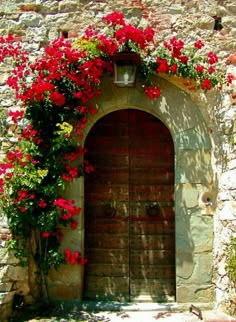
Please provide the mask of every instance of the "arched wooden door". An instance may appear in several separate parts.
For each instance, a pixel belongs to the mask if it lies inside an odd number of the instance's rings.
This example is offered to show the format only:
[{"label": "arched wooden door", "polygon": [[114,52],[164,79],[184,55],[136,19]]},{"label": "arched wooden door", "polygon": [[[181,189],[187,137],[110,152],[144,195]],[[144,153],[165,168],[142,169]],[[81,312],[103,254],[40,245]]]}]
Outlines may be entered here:
[{"label": "arched wooden door", "polygon": [[171,135],[165,125],[153,116],[145,112],[131,109],[125,109],[108,114],[95,124],[87,137],[85,146],[88,151],[86,157],[95,168],[94,172],[85,176],[85,255],[89,262],[85,265],[84,298],[95,300],[143,301],[166,302],[175,301],[175,237],[174,204],[173,196],[174,190],[174,149]]}]

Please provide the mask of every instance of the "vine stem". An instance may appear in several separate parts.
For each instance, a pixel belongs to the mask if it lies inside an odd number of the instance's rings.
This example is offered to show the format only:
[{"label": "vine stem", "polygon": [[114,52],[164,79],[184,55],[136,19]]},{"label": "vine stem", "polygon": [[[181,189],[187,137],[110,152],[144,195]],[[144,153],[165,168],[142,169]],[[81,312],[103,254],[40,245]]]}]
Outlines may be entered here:
[{"label": "vine stem", "polygon": [[48,303],[49,305],[49,299],[47,283],[46,278],[44,273],[43,268],[41,264],[43,260],[44,255],[42,251],[42,247],[41,238],[40,234],[38,230],[35,230],[35,234],[36,244],[38,245],[39,255],[40,260],[39,258],[40,264],[39,262],[38,267],[42,283],[42,291],[43,297],[47,305]]}]

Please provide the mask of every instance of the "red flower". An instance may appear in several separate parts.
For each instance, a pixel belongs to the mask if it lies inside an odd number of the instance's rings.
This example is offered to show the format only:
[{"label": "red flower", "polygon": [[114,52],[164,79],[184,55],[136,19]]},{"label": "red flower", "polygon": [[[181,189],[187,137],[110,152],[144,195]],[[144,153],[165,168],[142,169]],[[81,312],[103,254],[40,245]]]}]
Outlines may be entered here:
[{"label": "red flower", "polygon": [[78,167],[76,167],[72,168],[69,164],[68,166],[67,164],[66,169],[68,172],[67,174],[63,173],[65,174],[62,174],[62,179],[66,181],[71,181],[78,176]]},{"label": "red flower", "polygon": [[84,151],[82,147],[80,146],[79,146],[76,151],[69,154],[65,154],[64,159],[69,161],[71,162],[75,160],[83,155],[84,155]]},{"label": "red flower", "polygon": [[76,264],[78,259],[79,259],[80,255],[81,254],[77,251],[73,254],[71,254],[70,263],[72,265]]},{"label": "red flower", "polygon": [[147,96],[151,99],[154,99],[159,97],[161,92],[159,87],[153,86],[149,86],[151,87],[145,87],[145,92]]},{"label": "red flower", "polygon": [[125,25],[124,16],[125,15],[119,12],[115,11],[102,18],[102,20],[107,21],[105,22],[109,25],[112,25],[114,27],[117,25],[121,25],[121,26]]},{"label": "red flower", "polygon": [[210,90],[212,88],[211,84],[211,80],[210,79],[206,79],[202,82],[201,87],[201,89],[206,89]]},{"label": "red flower", "polygon": [[86,173],[89,173],[94,171],[94,169],[93,165],[89,164],[90,163],[86,160],[82,161],[84,162],[85,166],[84,168]]},{"label": "red flower", "polygon": [[208,55],[208,63],[210,64],[214,64],[218,62],[218,58],[216,54],[212,52],[209,52]]},{"label": "red flower", "polygon": [[15,124],[20,120],[22,119],[24,115],[24,111],[9,111],[9,113],[8,113],[12,120]]},{"label": "red flower", "polygon": [[71,255],[71,251],[69,249],[65,249],[67,250],[64,250],[65,259],[67,262],[70,261]]},{"label": "red flower", "polygon": [[4,183],[3,179],[0,178],[0,192],[3,192],[4,190]]},{"label": "red flower", "polygon": [[194,48],[201,49],[203,46],[204,48],[204,43],[200,40],[196,41],[194,45],[196,47]]},{"label": "red flower", "polygon": [[156,61],[157,61],[158,65],[157,70],[157,72],[163,73],[168,72],[169,68],[168,64],[166,59],[162,59],[158,57]]},{"label": "red flower", "polygon": [[179,58],[182,63],[187,63],[189,59],[189,57],[187,56],[182,56]]},{"label": "red flower", "polygon": [[83,265],[87,263],[88,260],[86,258],[82,257],[78,262],[79,265]]},{"label": "red flower", "polygon": [[18,198],[19,201],[27,198],[28,196],[27,191],[24,189],[20,189],[22,190],[18,190],[17,193],[19,197]]},{"label": "red flower", "polygon": [[118,46],[116,42],[112,39],[110,39],[103,35],[102,34],[99,38],[100,43],[98,44],[97,48],[102,51],[108,54],[108,55],[112,55],[118,50]]},{"label": "red flower", "polygon": [[20,210],[23,214],[24,213],[26,212],[26,207],[21,207]]},{"label": "red flower", "polygon": [[229,84],[230,82],[230,85],[235,78],[236,77],[232,74],[230,72],[228,75],[227,73],[227,77],[226,75],[228,82]]},{"label": "red flower", "polygon": [[200,74],[202,74],[204,70],[204,66],[203,65],[199,65],[195,67],[195,70]]},{"label": "red flower", "polygon": [[13,150],[15,151],[9,151],[7,154],[7,159],[14,162],[16,161],[20,161],[21,160],[23,156],[22,152],[18,149]]},{"label": "red flower", "polygon": [[154,38],[154,35],[155,33],[153,29],[149,27],[148,27],[143,31],[146,42],[152,42]]},{"label": "red flower", "polygon": [[144,49],[145,47],[145,43],[146,43],[144,35],[142,30],[138,29],[131,25],[126,25],[115,32],[115,37],[120,44],[124,44],[129,40],[131,40],[137,44],[138,44],[141,49]]},{"label": "red flower", "polygon": [[215,72],[215,68],[212,66],[210,66],[208,70],[209,74],[213,74]]},{"label": "red flower", "polygon": [[43,199],[40,199],[40,201],[38,205],[40,206],[38,207],[44,208],[48,205],[47,204]]},{"label": "red flower", "polygon": [[75,220],[72,220],[71,223],[71,229],[73,230],[77,228],[78,224],[79,223]]},{"label": "red flower", "polygon": [[82,98],[83,94],[80,90],[79,92],[77,92],[73,94],[75,98],[79,98],[78,99]]},{"label": "red flower", "polygon": [[50,94],[50,98],[53,103],[54,104],[58,106],[63,106],[65,103],[65,99],[64,95],[58,92],[54,92]]},{"label": "red flower", "polygon": [[50,232],[46,232],[46,231],[42,233],[42,237],[45,238],[47,238],[51,235]]},{"label": "red flower", "polygon": [[176,72],[178,68],[177,64],[173,64],[171,67],[171,71],[172,73],[176,73]]}]

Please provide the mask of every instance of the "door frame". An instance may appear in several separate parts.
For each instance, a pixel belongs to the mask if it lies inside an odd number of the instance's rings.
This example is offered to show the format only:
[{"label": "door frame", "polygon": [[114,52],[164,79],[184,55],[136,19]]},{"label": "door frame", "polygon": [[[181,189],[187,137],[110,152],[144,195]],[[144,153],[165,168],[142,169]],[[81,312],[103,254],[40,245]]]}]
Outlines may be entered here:
[{"label": "door frame", "polygon": [[[162,88],[162,96],[156,100],[151,100],[142,92],[141,87],[120,89],[113,85],[111,78],[107,76],[101,84],[103,94],[100,99],[94,102],[98,110],[97,114],[90,116],[86,128],[84,139],[77,143],[83,146],[85,137],[98,119],[110,112],[125,108],[138,109],[148,112],[161,120],[170,131],[174,143],[175,153],[175,222],[176,234],[175,238],[176,250],[176,303],[204,303],[205,307],[211,307],[215,300],[214,286],[212,282],[213,268],[213,215],[216,208],[205,207],[203,195],[209,194],[214,198],[217,192],[217,185],[212,166],[212,145],[207,123],[205,122],[207,118],[205,109],[194,102],[190,95],[168,81],[159,77],[154,77],[154,82]],[[83,267],[67,267],[56,272],[51,272],[48,278],[49,294],[51,298],[82,299],[83,279]],[[65,230],[62,248],[69,247],[84,250],[84,215],[83,211],[84,201],[84,180],[81,176],[67,185],[64,195],[75,200],[76,204],[82,208],[78,227],[75,231]],[[194,92],[197,103],[198,96]],[[197,232],[201,230],[201,237]],[[63,293],[61,289],[63,285]]]}]

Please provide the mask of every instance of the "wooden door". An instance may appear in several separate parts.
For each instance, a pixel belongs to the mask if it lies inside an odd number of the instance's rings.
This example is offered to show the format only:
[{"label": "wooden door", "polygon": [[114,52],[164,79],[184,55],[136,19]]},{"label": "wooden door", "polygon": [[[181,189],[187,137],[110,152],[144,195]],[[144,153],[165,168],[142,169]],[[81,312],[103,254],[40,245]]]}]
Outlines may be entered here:
[{"label": "wooden door", "polygon": [[86,140],[87,158],[95,166],[95,171],[85,177],[85,254],[88,258],[88,262],[85,267],[84,298],[101,300],[142,301],[166,302],[175,300],[175,235],[173,202],[174,176],[174,152],[173,143],[169,132],[162,122],[146,112],[128,109],[111,113],[99,120],[91,130]]}]

